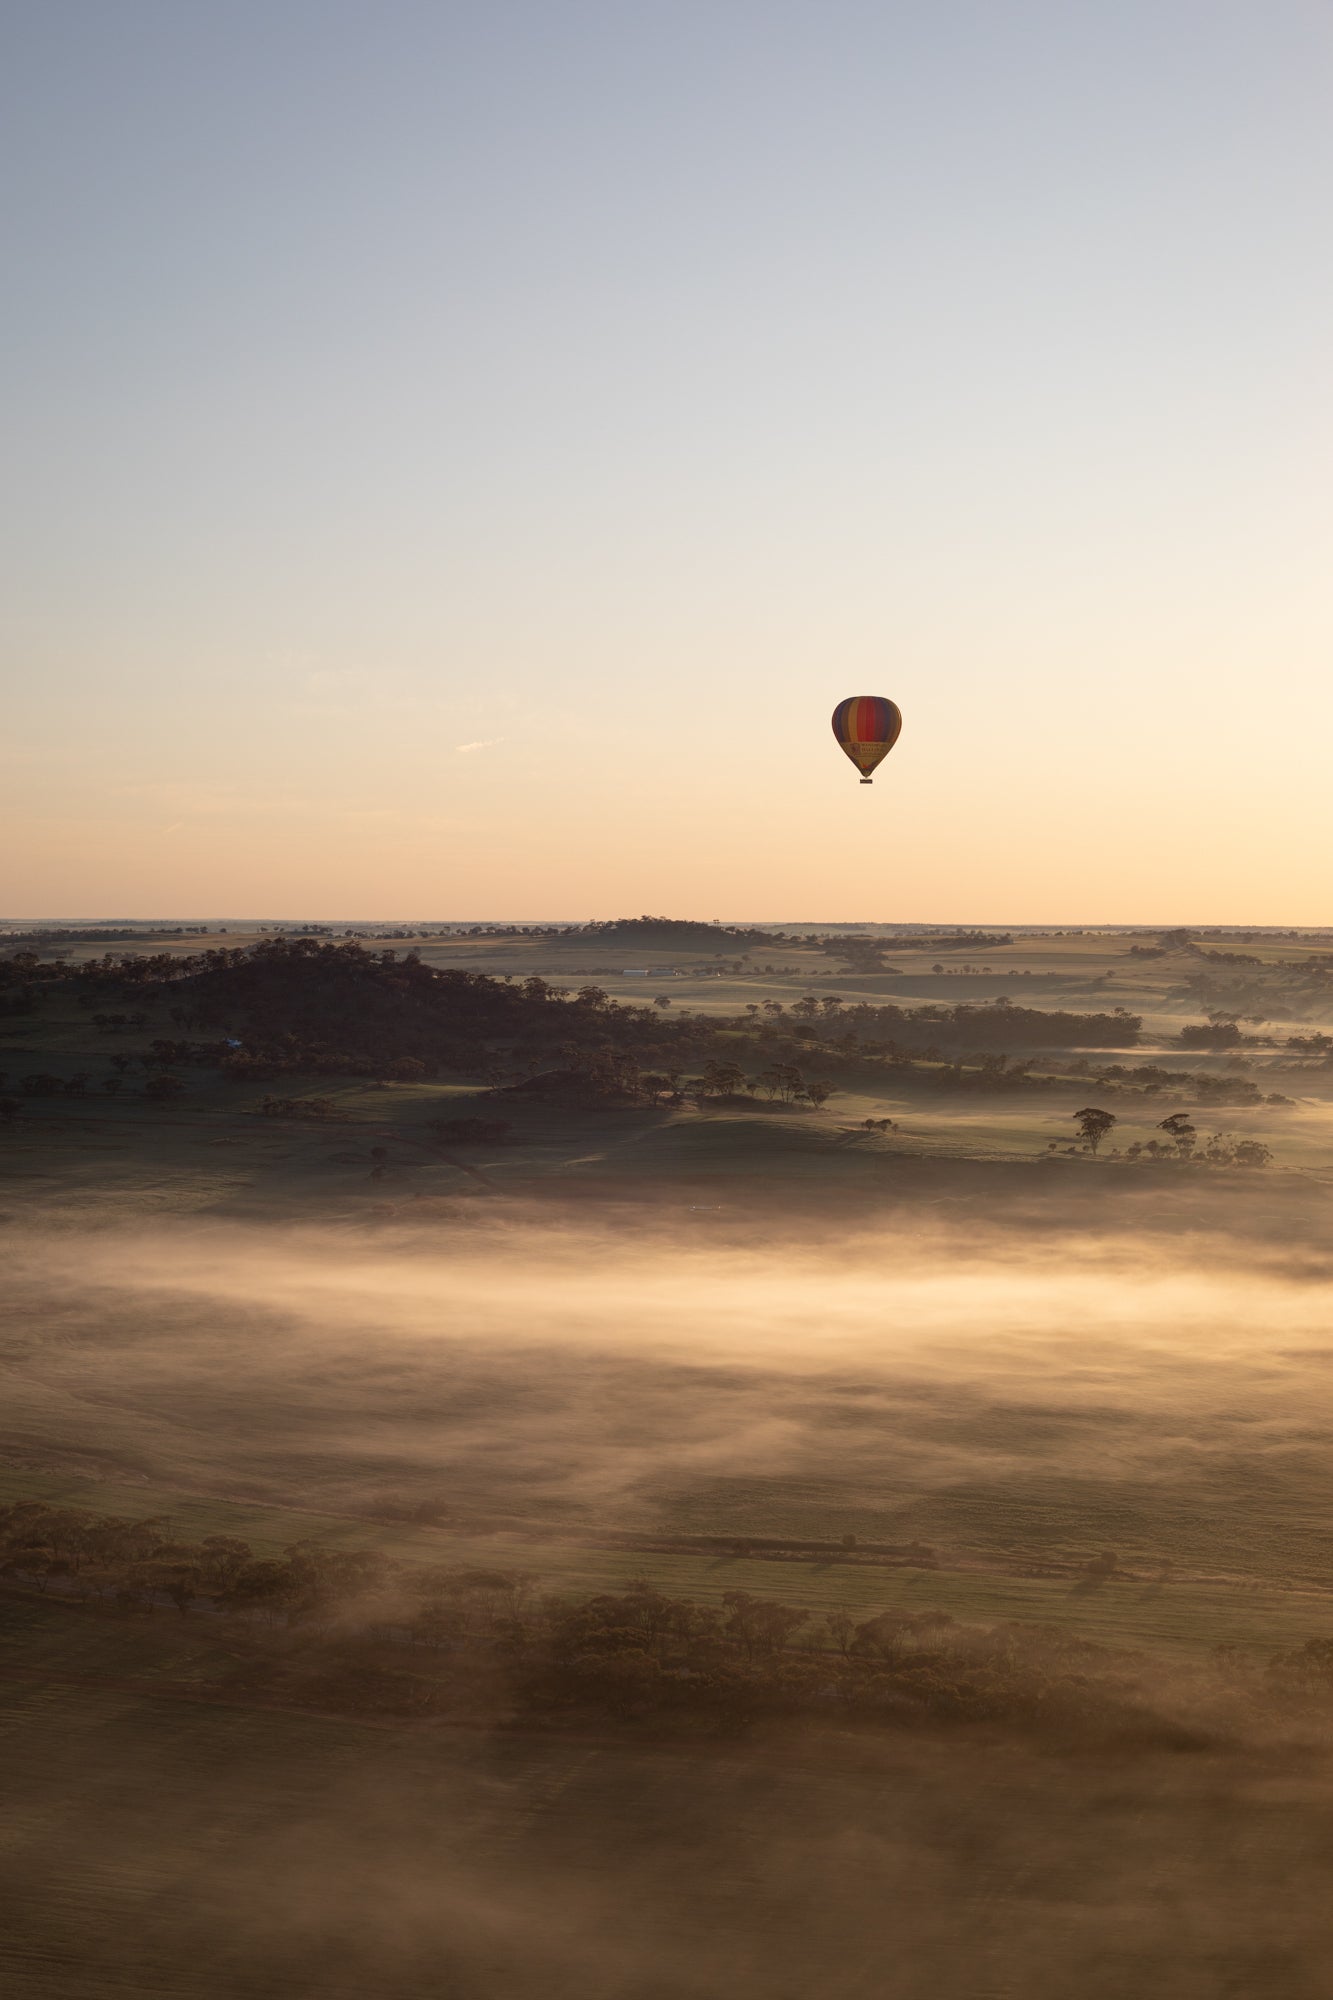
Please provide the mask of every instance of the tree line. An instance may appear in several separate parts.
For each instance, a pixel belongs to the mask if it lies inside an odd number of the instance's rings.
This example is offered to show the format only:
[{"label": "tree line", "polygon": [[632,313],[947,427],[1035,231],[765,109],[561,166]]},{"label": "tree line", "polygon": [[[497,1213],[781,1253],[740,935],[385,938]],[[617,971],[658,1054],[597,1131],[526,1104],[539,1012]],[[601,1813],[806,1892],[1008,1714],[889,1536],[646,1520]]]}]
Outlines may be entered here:
[{"label": "tree line", "polygon": [[[616,1001],[593,982],[566,993],[536,975],[520,980],[425,965],[416,952],[370,951],[358,943],[276,936],[250,948],[217,947],[181,959],[168,954],[40,966],[40,980],[71,992],[99,1029],[112,1035],[145,1022],[150,1009],[167,1009],[177,1034],[155,1036],[143,1054],[110,1058],[121,1074],[134,1061],[155,1072],[207,1065],[238,1081],[261,1081],[284,1074],[346,1075],[410,1081],[447,1071],[593,1101],[635,1101],[661,1093],[653,1079],[693,1072],[705,1098],[720,1095],[707,1077],[731,1064],[762,1091],[804,1102],[823,1081],[809,1059],[818,1048],[821,1065],[872,1062],[902,1069],[956,1059],[940,1087],[1020,1088],[1023,1073],[1008,1056],[1016,1047],[1119,1046],[1138,1038],[1139,1018],[1122,1013],[1047,1013],[1001,1001],[985,1006],[903,1008],[808,994],[788,1006],[774,998],[727,1017],[674,1010],[665,995],[652,1007]],[[30,990],[38,974],[15,961],[0,965],[0,988]],[[58,1080],[36,1071],[25,1095],[55,1094]],[[166,1098],[174,1087],[154,1083],[151,1094]],[[975,1076],[963,1066],[968,1055],[980,1057]]]},{"label": "tree line", "polygon": [[[643,1576],[595,1593],[550,1593],[534,1576],[509,1568],[402,1562],[373,1549],[348,1550],[303,1540],[270,1557],[232,1534],[180,1540],[167,1517],[132,1520],[24,1500],[0,1507],[0,1575],[12,1589],[44,1595],[70,1615],[210,1620],[227,1633],[224,1693],[335,1711],[559,1727],[731,1731],[762,1721],[825,1721],[893,1730],[982,1724],[1060,1744],[1180,1750],[1205,1748],[1272,1709],[1333,1718],[1333,1640],[1319,1636],[1287,1649],[1221,1647],[1194,1667],[1162,1665],[1042,1622],[967,1623],[936,1607],[887,1607],[860,1617],[838,1607],[821,1615],[736,1586],[709,1603],[665,1592]],[[1091,1557],[1074,1594],[1122,1574],[1115,1556]]]},{"label": "tree line", "polygon": [[[730,1016],[692,1014],[660,995],[651,1007],[616,1001],[593,982],[567,993],[535,975],[521,981],[423,965],[416,953],[370,952],[359,944],[276,937],[250,949],[219,947],[186,959],[104,959],[85,966],[40,966],[53,985],[74,995],[103,1034],[138,1032],[165,1006],[177,1032],[154,1035],[144,1049],[112,1051],[109,1077],[35,1070],[9,1080],[20,1096],[0,1097],[0,1114],[12,1121],[25,1098],[115,1096],[141,1071],[138,1093],[164,1106],[184,1093],[178,1070],[210,1066],[232,1081],[261,1083],[289,1074],[350,1076],[406,1084],[448,1073],[477,1077],[493,1089],[570,1105],[713,1104],[740,1097],[818,1108],[837,1088],[907,1086],[938,1092],[995,1094],[1055,1089],[1071,1074],[1115,1094],[1177,1092],[1198,1105],[1287,1104],[1243,1076],[1205,1076],[1152,1064],[1066,1064],[1013,1053],[1017,1048],[1118,1046],[1136,1041],[1142,1022],[1121,1010],[1083,1014],[1018,1007],[1004,998],[985,1005],[899,1007],[810,993],[788,1003],[771,998]],[[33,968],[0,962],[0,990],[32,992]],[[1301,1055],[1326,1056],[1323,1037],[1294,1038]]]},{"label": "tree line", "polygon": [[[1172,1160],[1180,1163],[1255,1169],[1269,1166],[1274,1158],[1271,1149],[1261,1141],[1225,1133],[1214,1133],[1202,1141],[1196,1127],[1183,1110],[1162,1119],[1155,1129],[1166,1137],[1134,1142],[1116,1155],[1128,1160]],[[1100,1107],[1086,1106],[1072,1114],[1084,1148],[1094,1156],[1118,1123],[1117,1116]],[[1058,1150],[1060,1140],[1048,1141],[1048,1150]]]},{"label": "tree line", "polygon": [[[1208,1742],[1217,1719],[1157,1698],[1147,1663],[1045,1624],[965,1624],[940,1609],[890,1607],[860,1618],[837,1608],[823,1615],[739,1588],[725,1589],[714,1604],[666,1593],[642,1576],[593,1594],[550,1593],[533,1576],[510,1569],[398,1562],[378,1552],[295,1543],[278,1556],[260,1556],[239,1536],[177,1540],[168,1519],[125,1520],[29,1501],[0,1507],[0,1573],[12,1587],[46,1595],[72,1614],[214,1620],[228,1632],[228,1691],[320,1709],[572,1727],[729,1731],[763,1720],[821,1720],[900,1729],[980,1723],[1058,1739],[1194,1749]],[[1333,1701],[1333,1644],[1316,1641],[1270,1663],[1268,1689]],[[1227,1685],[1234,1686],[1237,1663],[1226,1660]]]}]

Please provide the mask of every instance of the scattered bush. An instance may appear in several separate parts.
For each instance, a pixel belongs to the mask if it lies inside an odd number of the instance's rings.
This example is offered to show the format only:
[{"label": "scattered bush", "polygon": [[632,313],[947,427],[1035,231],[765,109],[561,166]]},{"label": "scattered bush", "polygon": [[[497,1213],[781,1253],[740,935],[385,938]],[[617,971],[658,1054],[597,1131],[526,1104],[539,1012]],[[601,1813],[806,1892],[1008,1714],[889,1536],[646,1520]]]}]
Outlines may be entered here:
[{"label": "scattered bush", "polygon": [[48,1097],[64,1094],[65,1082],[62,1077],[49,1073],[29,1073],[20,1079],[20,1088],[24,1095],[38,1097]]},{"label": "scattered bush", "polygon": [[1190,1024],[1182,1028],[1177,1039],[1182,1048],[1209,1050],[1233,1049],[1241,1046],[1244,1039],[1237,1023],[1233,1021],[1218,1021]]}]

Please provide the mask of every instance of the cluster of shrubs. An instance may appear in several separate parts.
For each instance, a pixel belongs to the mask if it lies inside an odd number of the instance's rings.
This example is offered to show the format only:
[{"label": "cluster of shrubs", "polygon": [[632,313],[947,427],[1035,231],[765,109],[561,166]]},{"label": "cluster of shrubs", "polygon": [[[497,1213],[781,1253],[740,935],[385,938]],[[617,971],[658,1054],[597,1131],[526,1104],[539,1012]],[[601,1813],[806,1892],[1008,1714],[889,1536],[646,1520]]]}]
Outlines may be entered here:
[{"label": "cluster of shrubs", "polygon": [[[797,1063],[772,1062],[754,1076],[748,1078],[738,1063],[710,1058],[700,1076],[675,1087],[675,1096],[687,1095],[700,1103],[737,1097],[756,1097],[760,1092],[769,1103],[809,1105],[818,1110],[834,1092],[834,1086],[826,1080],[806,1076]],[[671,1086],[675,1079],[650,1076],[644,1082],[655,1095],[661,1095],[663,1085]]]},{"label": "cluster of shrubs", "polygon": [[[69,1077],[43,1072],[26,1074],[17,1080],[22,1095],[33,1097],[51,1097],[61,1095],[73,1097],[84,1097],[88,1095],[89,1078],[87,1073],[77,1073]],[[115,1078],[107,1080],[114,1088],[120,1088],[120,1079]]]},{"label": "cluster of shrubs", "polygon": [[853,952],[890,949],[901,953],[927,951],[987,950],[1007,946],[1013,942],[1012,933],[989,933],[979,930],[964,930],[951,933],[916,935],[903,934],[872,938],[846,933],[833,933],[809,938],[804,941],[833,956],[845,957]]},{"label": "cluster of shrubs", "polygon": [[1183,1049],[1213,1050],[1236,1050],[1255,1043],[1256,1038],[1244,1036],[1237,1021],[1228,1019],[1219,1019],[1200,1023],[1190,1023],[1180,1029],[1177,1039]]},{"label": "cluster of shrubs", "polygon": [[[45,1072],[32,1072],[17,1079],[19,1092],[26,1098],[63,1098],[85,1099],[90,1096],[91,1079],[85,1071],[66,1076]],[[150,1102],[169,1102],[183,1094],[185,1086],[179,1079],[164,1073],[147,1075],[140,1094]],[[123,1074],[113,1073],[100,1080],[99,1089],[106,1095],[118,1095],[124,1088],[125,1080]],[[22,1108],[18,1098],[0,1096],[0,1117],[10,1120],[16,1118]],[[0,1088],[8,1080],[0,1072]]]},{"label": "cluster of shrubs", "polygon": [[[1183,1110],[1161,1120],[1156,1129],[1165,1137],[1133,1142],[1122,1151],[1116,1146],[1111,1155],[1130,1161],[1170,1161],[1177,1164],[1221,1167],[1260,1168],[1269,1166],[1274,1158],[1271,1150],[1264,1142],[1227,1133],[1213,1133],[1204,1142]],[[1091,1105],[1073,1114],[1081,1135],[1081,1146],[1063,1146],[1059,1139],[1048,1140],[1048,1152],[1086,1150],[1096,1155],[1103,1141],[1119,1122],[1115,1114]]]},{"label": "cluster of shrubs", "polygon": [[1251,1169],[1271,1166],[1274,1156],[1270,1147],[1260,1141],[1223,1133],[1214,1133],[1203,1142],[1183,1151],[1180,1147],[1155,1140],[1131,1143],[1123,1152],[1128,1161],[1142,1158]]},{"label": "cluster of shrubs", "polygon": [[829,1080],[808,1076],[795,1062],[771,1061],[755,1075],[748,1075],[741,1063],[725,1058],[709,1058],[698,1075],[688,1075],[682,1068],[645,1069],[633,1058],[605,1051],[572,1057],[562,1069],[541,1071],[514,1084],[497,1087],[498,1093],[567,1106],[620,1104],[681,1105],[690,1102],[700,1107],[744,1100],[818,1109],[836,1092]]},{"label": "cluster of shrubs", "polygon": [[1173,1070],[1154,1064],[1127,1066],[1116,1064],[1100,1066],[1094,1071],[1080,1063],[1070,1073],[1082,1076],[1099,1088],[1121,1095],[1141,1093],[1149,1098],[1167,1092],[1187,1096],[1192,1103],[1227,1108],[1267,1105],[1275,1107],[1290,1107],[1294,1100],[1279,1092],[1265,1093],[1248,1077]]},{"label": "cluster of shrubs", "polygon": [[1287,1051],[1297,1056],[1317,1058],[1324,1062],[1333,1061],[1333,1038],[1321,1031],[1314,1031],[1309,1036],[1289,1035],[1284,1045]]}]

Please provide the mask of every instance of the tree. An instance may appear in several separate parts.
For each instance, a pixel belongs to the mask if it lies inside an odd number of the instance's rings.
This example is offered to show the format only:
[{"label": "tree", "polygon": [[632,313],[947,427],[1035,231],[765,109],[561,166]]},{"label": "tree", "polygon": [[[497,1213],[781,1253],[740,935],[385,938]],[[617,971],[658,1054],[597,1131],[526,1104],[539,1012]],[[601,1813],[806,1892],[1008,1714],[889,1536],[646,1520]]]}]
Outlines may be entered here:
[{"label": "tree", "polygon": [[760,1599],[743,1590],[723,1592],[722,1601],[729,1614],[725,1627],[726,1635],[741,1645],[748,1659],[753,1659],[756,1653],[772,1655],[782,1651],[791,1635],[809,1620],[809,1611],[797,1611],[776,1601]]},{"label": "tree", "polygon": [[825,1626],[838,1651],[845,1658],[848,1654],[853,1633],[855,1628],[853,1618],[844,1610],[838,1609],[826,1615]]},{"label": "tree", "polygon": [[1073,1114],[1081,1135],[1089,1150],[1095,1155],[1102,1140],[1118,1122],[1116,1116],[1102,1109],[1088,1106]]},{"label": "tree", "polygon": [[166,1102],[176,1099],[184,1093],[185,1086],[179,1078],[165,1073],[152,1076],[146,1083],[143,1092],[144,1097],[155,1102]]},{"label": "tree", "polygon": [[1243,1039],[1235,1019],[1214,1016],[1206,1023],[1188,1024],[1179,1031],[1178,1042],[1182,1048],[1226,1049],[1238,1047]]},{"label": "tree", "polygon": [[423,1079],[427,1073],[427,1066],[422,1060],[409,1056],[396,1057],[388,1066],[387,1074],[394,1081],[409,1082]]},{"label": "tree", "polygon": [[806,1082],[804,1087],[806,1097],[816,1109],[820,1108],[834,1092],[835,1087],[831,1083],[821,1080]]},{"label": "tree", "polygon": [[187,1615],[191,1604],[199,1595],[198,1586],[200,1579],[198,1570],[192,1567],[183,1567],[171,1575],[165,1584],[165,1592],[182,1616]]},{"label": "tree", "polygon": [[243,1540],[223,1535],[205,1537],[202,1544],[204,1577],[210,1588],[221,1593],[227,1591],[237,1576],[252,1558],[252,1547]]},{"label": "tree", "polygon": [[31,1073],[21,1078],[20,1087],[25,1095],[34,1096],[54,1096],[60,1094],[63,1089],[63,1079],[53,1074],[52,1073]]},{"label": "tree", "polygon": [[289,1563],[269,1558],[250,1561],[234,1576],[227,1593],[227,1601],[244,1613],[257,1612],[272,1623],[285,1611],[295,1593],[295,1580]]},{"label": "tree", "polygon": [[784,1105],[790,1103],[802,1086],[801,1072],[794,1065],[775,1064],[759,1075],[755,1082],[766,1091],[770,1101],[777,1096]]},{"label": "tree", "polygon": [[701,1096],[732,1096],[743,1090],[746,1082],[744,1072],[737,1063],[711,1060],[706,1064],[698,1089]]},{"label": "tree", "polygon": [[944,1630],[956,1622],[949,1614],[932,1609],[916,1613],[889,1611],[878,1614],[856,1626],[850,1650],[859,1655],[889,1661],[896,1660],[904,1649],[904,1641]]},{"label": "tree", "polygon": [[1157,1129],[1167,1134],[1182,1159],[1187,1159],[1193,1154],[1198,1132],[1185,1113],[1179,1111],[1160,1122]]}]

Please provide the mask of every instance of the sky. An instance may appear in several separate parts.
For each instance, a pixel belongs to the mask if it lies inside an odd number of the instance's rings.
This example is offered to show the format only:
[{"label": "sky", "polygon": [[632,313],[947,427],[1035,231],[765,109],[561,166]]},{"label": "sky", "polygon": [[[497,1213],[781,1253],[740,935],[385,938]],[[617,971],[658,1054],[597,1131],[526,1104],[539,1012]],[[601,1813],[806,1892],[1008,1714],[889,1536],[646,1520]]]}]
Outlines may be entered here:
[{"label": "sky", "polygon": [[[1330,548],[1333,11],[1302,0],[310,0],[11,0],[0,8],[1,381],[6,469],[0,537],[0,915],[779,916],[856,920],[1326,922],[1333,827]],[[889,694],[904,711],[903,738],[868,790],[829,732],[832,705],[853,693]]]}]

